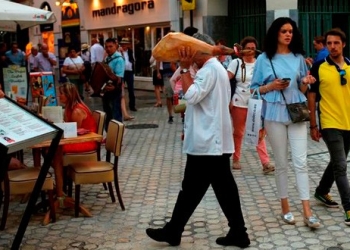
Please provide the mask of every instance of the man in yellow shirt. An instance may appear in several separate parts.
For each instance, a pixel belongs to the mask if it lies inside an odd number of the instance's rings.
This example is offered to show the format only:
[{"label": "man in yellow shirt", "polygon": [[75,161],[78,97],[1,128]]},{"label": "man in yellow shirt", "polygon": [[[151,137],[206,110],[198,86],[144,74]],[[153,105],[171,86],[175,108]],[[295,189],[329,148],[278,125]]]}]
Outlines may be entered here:
[{"label": "man in yellow shirt", "polygon": [[[328,207],[338,207],[338,203],[334,202],[329,194],[331,186],[335,181],[340,195],[343,208],[345,212],[345,224],[350,226],[350,192],[349,181],[347,177],[347,158],[350,146],[350,61],[343,56],[343,48],[345,47],[346,37],[343,31],[339,29],[332,29],[325,34],[326,44],[330,54],[325,60],[315,63],[311,69],[311,74],[316,78],[316,82],[312,85],[308,95],[308,102],[310,110],[310,133],[311,137],[314,141],[318,141],[322,136],[326,144],[331,158],[318,186],[315,193],[315,198]],[[315,110],[316,108],[316,100],[319,104],[318,112],[320,123],[320,128],[317,127]]]}]

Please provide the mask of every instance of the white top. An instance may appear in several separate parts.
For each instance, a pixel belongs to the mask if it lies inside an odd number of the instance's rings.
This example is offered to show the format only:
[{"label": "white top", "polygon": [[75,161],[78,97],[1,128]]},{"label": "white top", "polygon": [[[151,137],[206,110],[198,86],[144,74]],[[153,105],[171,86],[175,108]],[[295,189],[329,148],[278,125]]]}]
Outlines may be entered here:
[{"label": "white top", "polygon": [[55,61],[57,61],[56,57],[53,53],[49,52],[48,53],[48,57],[44,57],[42,53],[38,53],[35,57],[34,64],[34,68],[39,68],[37,69],[41,72],[50,72],[50,71],[54,73],[53,67],[50,62],[49,59],[51,59]]},{"label": "white top", "polygon": [[84,62],[88,61],[89,63],[90,61],[90,52],[88,51],[84,52],[86,53],[81,53],[80,55]]},{"label": "white top", "polygon": [[98,43],[96,43],[90,47],[91,61],[91,63],[102,62],[103,62],[104,58],[104,53],[105,51],[103,47]]},{"label": "white top", "polygon": [[232,98],[232,102],[233,106],[245,108],[249,107],[248,106],[248,102],[251,94],[250,93],[250,89],[251,81],[255,64],[255,60],[253,63],[249,63],[245,62],[245,74],[246,72],[245,82],[242,82],[242,70],[241,66],[242,64],[242,60],[240,59],[236,59],[232,61],[231,62],[227,68],[227,71],[232,72],[230,73],[235,74],[237,66],[238,61],[239,63],[238,69],[237,71],[237,75],[233,76],[236,78],[237,84],[236,90],[235,93]]},{"label": "white top", "polygon": [[80,56],[78,56],[75,58],[66,57],[63,64],[64,66],[68,66],[68,69],[78,69],[82,67],[84,63],[84,62]]},{"label": "white top", "polygon": [[213,155],[232,154],[234,151],[234,146],[232,134],[232,125],[229,110],[230,94],[231,92],[229,80],[226,70],[224,68],[216,58],[211,58],[198,71],[195,77],[194,82],[187,91],[185,95],[187,102],[184,129],[185,135],[183,149],[185,153],[193,155]]},{"label": "white top", "polygon": [[125,70],[128,71],[132,71],[132,64],[129,59],[128,50],[122,52],[123,54],[123,56],[125,60]]}]

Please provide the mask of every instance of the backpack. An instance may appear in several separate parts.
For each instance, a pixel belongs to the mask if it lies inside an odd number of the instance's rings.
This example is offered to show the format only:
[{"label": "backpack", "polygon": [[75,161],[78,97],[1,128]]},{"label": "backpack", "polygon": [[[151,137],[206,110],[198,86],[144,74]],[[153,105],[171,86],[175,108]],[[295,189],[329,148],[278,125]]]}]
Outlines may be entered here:
[{"label": "backpack", "polygon": [[236,76],[238,71],[239,65],[239,58],[237,61],[237,65],[234,76],[231,80],[230,78],[231,95],[231,100],[235,92],[237,84]]}]

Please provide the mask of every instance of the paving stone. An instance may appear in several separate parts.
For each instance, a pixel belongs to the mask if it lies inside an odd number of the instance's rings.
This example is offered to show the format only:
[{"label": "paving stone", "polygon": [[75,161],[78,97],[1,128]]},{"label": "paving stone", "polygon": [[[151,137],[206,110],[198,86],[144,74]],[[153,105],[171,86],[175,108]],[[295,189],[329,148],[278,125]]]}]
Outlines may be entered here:
[{"label": "paving stone", "polygon": [[[186,159],[186,155],[182,153],[182,144],[180,137],[183,125],[179,116],[175,115],[174,124],[167,124],[167,108],[155,108],[151,105],[141,101],[144,96],[153,98],[153,93],[136,91],[138,112],[134,113],[136,120],[126,122],[129,125],[146,124],[156,124],[160,127],[153,129],[126,129],[123,142],[122,153],[119,159],[119,173],[120,187],[126,209],[122,211],[118,202],[112,203],[108,193],[101,185],[82,185],[81,196],[81,203],[92,212],[93,218],[75,217],[72,209],[58,209],[57,214],[57,221],[44,227],[41,225],[43,213],[32,216],[20,249],[59,250],[78,249],[124,250],[185,249],[203,250],[223,248],[215,243],[216,238],[227,235],[228,230],[227,221],[218,203],[211,186],[186,226],[180,247],[172,247],[165,244],[152,241],[145,233],[145,229],[149,227],[155,228],[162,227],[169,221],[181,186]],[[281,207],[278,199],[274,174],[266,175],[262,173],[259,159],[254,147],[244,144],[242,150],[242,171],[232,171],[240,193],[240,200],[251,243],[249,250],[271,249],[276,250],[324,250],[329,247],[340,246],[345,250],[350,250],[350,228],[343,223],[344,214],[341,208],[326,208],[312,198],[314,191],[329,160],[329,156],[324,142],[316,143],[308,139],[308,157],[311,204],[312,211],[321,219],[322,227],[316,230],[310,230],[302,221],[302,208],[296,186],[294,172],[291,165],[288,175],[290,207],[297,221],[296,225],[287,225],[280,219]],[[20,204],[18,198],[10,202],[10,212],[6,228],[0,235],[0,250],[9,249],[16,233],[26,204]],[[97,109],[102,109],[100,98],[89,98],[86,104]],[[32,165],[31,150],[24,150],[26,165]],[[335,185],[330,192],[338,203],[341,201]],[[273,155],[268,141],[267,146],[273,164]],[[233,246],[226,249],[238,249]],[[103,148],[102,157],[106,154]]]}]

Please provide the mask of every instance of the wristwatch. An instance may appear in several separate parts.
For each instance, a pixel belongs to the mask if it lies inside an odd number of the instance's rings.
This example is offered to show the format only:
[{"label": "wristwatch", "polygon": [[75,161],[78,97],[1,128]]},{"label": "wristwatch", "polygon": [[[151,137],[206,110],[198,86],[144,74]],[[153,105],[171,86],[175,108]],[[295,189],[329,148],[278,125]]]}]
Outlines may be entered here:
[{"label": "wristwatch", "polygon": [[190,69],[185,68],[183,68],[182,70],[181,68],[180,74],[184,74],[190,71],[188,70]]}]

